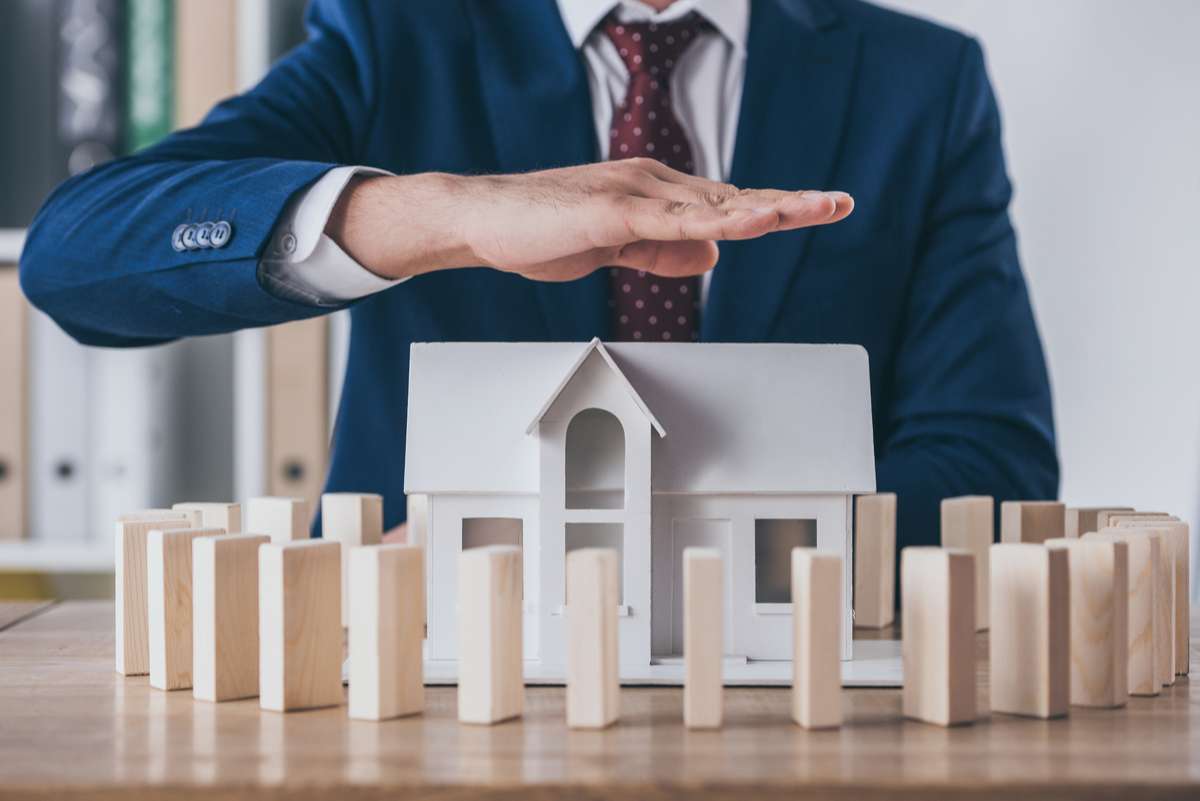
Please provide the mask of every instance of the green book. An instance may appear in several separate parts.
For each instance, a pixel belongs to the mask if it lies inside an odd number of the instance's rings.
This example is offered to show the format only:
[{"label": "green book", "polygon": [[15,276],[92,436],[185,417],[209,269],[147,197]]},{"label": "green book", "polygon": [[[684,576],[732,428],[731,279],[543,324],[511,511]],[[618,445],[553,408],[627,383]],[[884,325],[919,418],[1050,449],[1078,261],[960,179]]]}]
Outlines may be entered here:
[{"label": "green book", "polygon": [[173,0],[127,0],[126,65],[127,101],[126,152],[132,153],[156,142],[169,133],[173,126],[173,53],[174,49]]}]

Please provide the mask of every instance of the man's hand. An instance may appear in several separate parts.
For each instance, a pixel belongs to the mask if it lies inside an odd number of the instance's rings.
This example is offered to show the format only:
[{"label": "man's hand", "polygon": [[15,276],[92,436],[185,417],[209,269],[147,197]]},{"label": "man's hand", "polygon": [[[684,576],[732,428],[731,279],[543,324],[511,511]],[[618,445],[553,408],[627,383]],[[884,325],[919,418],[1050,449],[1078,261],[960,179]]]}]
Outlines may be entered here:
[{"label": "man's hand", "polygon": [[389,278],[402,278],[442,269],[487,266],[544,281],[574,280],[604,266],[622,266],[667,276],[697,275],[714,267],[718,256],[716,241],[754,238],[773,232],[840,221],[852,212],[853,198],[842,192],[750,190],[681,173],[651,159],[638,158],[523,174],[470,177],[435,173],[357,179],[341,196],[325,230],[350,256],[371,271]]}]

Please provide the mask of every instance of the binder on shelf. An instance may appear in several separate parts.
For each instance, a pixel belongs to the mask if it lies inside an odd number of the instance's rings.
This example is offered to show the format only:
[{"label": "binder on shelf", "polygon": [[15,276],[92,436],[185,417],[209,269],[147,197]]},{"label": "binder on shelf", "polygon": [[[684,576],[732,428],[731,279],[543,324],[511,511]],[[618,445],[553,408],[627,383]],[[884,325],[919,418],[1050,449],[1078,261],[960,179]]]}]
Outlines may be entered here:
[{"label": "binder on shelf", "polygon": [[328,325],[325,318],[314,318],[273,327],[266,332],[265,376],[267,477],[267,488],[270,495],[305,498],[309,503],[309,509],[315,512],[323,486],[329,441],[328,370]]},{"label": "binder on shelf", "polygon": [[27,378],[25,321],[25,302],[20,290],[15,260],[7,264],[9,254],[0,253],[0,541],[11,541],[24,538],[26,531],[25,497],[26,493],[26,382]]},{"label": "binder on shelf", "polygon": [[176,0],[174,18],[176,75],[175,80],[175,121],[178,127],[189,127],[198,123],[217,102],[236,93],[238,89],[237,58],[238,0]]}]

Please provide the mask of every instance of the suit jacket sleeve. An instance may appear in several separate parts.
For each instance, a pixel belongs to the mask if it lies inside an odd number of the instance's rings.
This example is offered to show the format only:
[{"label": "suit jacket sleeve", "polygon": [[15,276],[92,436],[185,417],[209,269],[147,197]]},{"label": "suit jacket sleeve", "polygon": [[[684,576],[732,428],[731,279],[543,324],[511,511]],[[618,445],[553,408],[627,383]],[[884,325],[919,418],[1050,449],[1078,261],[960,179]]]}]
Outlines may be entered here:
[{"label": "suit jacket sleeve", "polygon": [[901,545],[937,544],[940,536],[940,499],[965,494],[991,494],[999,500],[1052,498],[1057,493],[1058,473],[1049,382],[1039,337],[1019,263],[1014,233],[1007,212],[1011,191],[1003,158],[999,115],[978,44],[967,41],[949,107],[937,175],[929,201],[900,342],[890,378],[889,403],[877,467],[878,489],[898,493],[898,534]]},{"label": "suit jacket sleeve", "polygon": [[[27,297],[76,338],[88,344],[115,346],[149,344],[183,336],[212,334],[308,317],[331,309],[289,302],[265,290],[258,281],[258,260],[288,201],[338,164],[353,161],[368,126],[376,87],[366,6],[360,2],[316,0],[309,14],[309,41],[278,64],[256,89],[220,103],[198,127],[179,132],[136,155],[111,162],[67,181],[52,194],[31,225],[21,263],[21,282]],[[172,232],[182,222],[230,220],[234,234],[225,247],[178,252],[171,245]]]}]

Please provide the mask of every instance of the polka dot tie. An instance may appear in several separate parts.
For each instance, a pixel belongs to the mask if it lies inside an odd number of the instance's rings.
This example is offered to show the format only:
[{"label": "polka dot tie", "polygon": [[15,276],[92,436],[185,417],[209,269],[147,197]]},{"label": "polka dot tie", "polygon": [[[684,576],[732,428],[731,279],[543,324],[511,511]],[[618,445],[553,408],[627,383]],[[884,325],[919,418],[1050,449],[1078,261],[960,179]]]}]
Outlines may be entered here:
[{"label": "polka dot tie", "polygon": [[[669,78],[680,56],[702,31],[703,21],[694,13],[668,23],[621,23],[612,14],[603,22],[603,30],[612,41],[631,75],[624,103],[614,111],[609,144],[609,159],[652,157],[677,170],[689,173],[696,171],[692,152],[684,129],[673,110]],[[639,271],[610,267],[610,329],[616,341],[692,341],[699,338],[700,278],[666,278]]]}]

